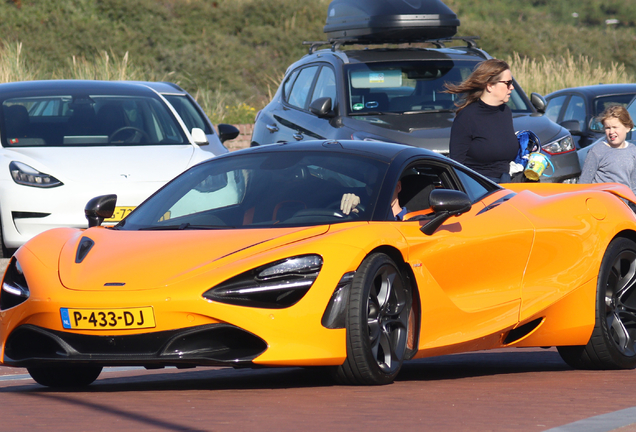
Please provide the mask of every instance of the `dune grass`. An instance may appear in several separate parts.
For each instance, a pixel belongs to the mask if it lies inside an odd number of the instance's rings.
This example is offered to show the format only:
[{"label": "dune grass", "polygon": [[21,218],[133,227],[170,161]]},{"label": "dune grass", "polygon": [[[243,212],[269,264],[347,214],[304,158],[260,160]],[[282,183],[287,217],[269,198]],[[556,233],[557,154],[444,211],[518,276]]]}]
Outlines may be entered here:
[{"label": "dune grass", "polygon": [[[127,51],[122,57],[103,51],[91,59],[72,56],[52,71],[47,71],[35,64],[28,63],[24,55],[22,43],[11,43],[0,47],[0,82],[24,81],[43,79],[81,79],[116,80],[171,81],[183,85],[174,73],[159,73],[136,65]],[[562,88],[602,83],[636,82],[636,77],[627,71],[625,65],[617,63],[602,64],[582,55],[575,56],[569,53],[563,56],[552,58],[544,56],[538,59],[523,58],[517,53],[505,59],[510,65],[515,77],[527,93],[537,92],[543,95]],[[254,121],[257,110],[263,107],[267,100],[253,98],[241,99],[235,93],[223,91],[223,87],[211,88],[198,86],[192,91],[192,83],[187,83],[193,95],[214,123],[248,124]],[[269,98],[273,95],[282,76],[268,78]]]}]

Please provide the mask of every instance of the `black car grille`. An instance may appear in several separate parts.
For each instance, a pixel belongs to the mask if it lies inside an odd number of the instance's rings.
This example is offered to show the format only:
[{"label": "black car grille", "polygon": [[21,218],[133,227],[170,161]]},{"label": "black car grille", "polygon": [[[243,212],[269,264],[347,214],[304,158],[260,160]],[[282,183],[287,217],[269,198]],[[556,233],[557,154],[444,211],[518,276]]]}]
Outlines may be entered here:
[{"label": "black car grille", "polygon": [[92,363],[105,365],[175,366],[218,365],[249,366],[251,361],[267,349],[267,344],[260,338],[237,327],[226,324],[213,324],[169,331],[120,336],[85,335],[50,330],[31,325],[24,325],[15,329],[6,341],[4,363],[11,366],[26,367],[43,363],[64,362]]}]

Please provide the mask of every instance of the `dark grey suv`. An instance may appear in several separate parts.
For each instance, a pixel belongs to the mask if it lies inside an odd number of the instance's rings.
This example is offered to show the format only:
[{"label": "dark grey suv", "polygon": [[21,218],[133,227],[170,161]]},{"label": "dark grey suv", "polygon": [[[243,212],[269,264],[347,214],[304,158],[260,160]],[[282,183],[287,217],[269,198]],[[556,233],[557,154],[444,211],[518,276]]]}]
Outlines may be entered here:
[{"label": "dark grey suv", "polygon": [[[390,48],[386,45],[376,48],[344,50],[343,46],[350,43],[360,43],[360,39],[336,38],[329,42],[332,46],[327,49],[318,49],[324,42],[312,43],[308,54],[289,67],[277,92],[272,100],[257,116],[251,146],[316,139],[355,139],[394,142],[426,148],[447,156],[456,95],[444,94],[444,83],[463,81],[478,63],[491,57],[476,46],[473,38],[452,38],[433,40],[435,48]],[[580,168],[572,137],[568,131],[543,115],[545,100],[537,94],[532,95],[533,105],[516,81],[509,103],[512,111],[516,130],[532,130],[541,139],[542,151],[550,155],[555,171],[547,169],[540,181],[553,182],[575,182],[580,174]],[[444,46],[452,40],[452,45],[460,42],[461,46]]]}]

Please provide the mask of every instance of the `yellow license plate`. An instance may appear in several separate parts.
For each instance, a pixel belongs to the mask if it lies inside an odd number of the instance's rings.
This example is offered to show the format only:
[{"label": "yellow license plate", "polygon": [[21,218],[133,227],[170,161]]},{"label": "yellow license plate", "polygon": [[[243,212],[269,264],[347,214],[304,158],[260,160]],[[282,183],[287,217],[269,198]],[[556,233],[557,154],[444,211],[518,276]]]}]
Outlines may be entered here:
[{"label": "yellow license plate", "polygon": [[136,208],[134,207],[116,207],[112,217],[107,219],[104,219],[104,222],[118,222],[122,220]]},{"label": "yellow license plate", "polygon": [[136,308],[96,309],[80,309],[62,308],[60,309],[63,327],[67,329],[96,330],[127,329],[155,328],[155,322],[153,307],[138,307]]}]

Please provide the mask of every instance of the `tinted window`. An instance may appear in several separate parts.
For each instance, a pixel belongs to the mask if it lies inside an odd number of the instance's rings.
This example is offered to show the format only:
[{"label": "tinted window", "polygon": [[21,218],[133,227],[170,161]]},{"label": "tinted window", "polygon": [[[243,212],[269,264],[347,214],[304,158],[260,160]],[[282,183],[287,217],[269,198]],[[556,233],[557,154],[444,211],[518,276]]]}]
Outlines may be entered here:
[{"label": "tinted window", "polygon": [[284,83],[283,87],[284,95],[283,93],[283,98],[285,101],[289,101],[288,97],[290,93],[293,84],[298,74],[298,70],[295,70],[288,76]]},{"label": "tinted window", "polygon": [[444,166],[436,164],[418,164],[407,169],[401,176],[401,190],[398,196],[401,207],[406,207],[408,212],[416,212],[430,208],[429,196],[432,190],[437,189],[455,189],[448,174],[448,169]]},{"label": "tinted window", "polygon": [[560,96],[553,98],[548,101],[547,107],[544,115],[554,122],[557,122],[560,111],[567,96],[563,95],[565,96]]},{"label": "tinted window", "polygon": [[313,66],[301,70],[293,85],[288,101],[292,105],[304,109],[306,105],[307,99],[313,80],[318,68],[317,66]]},{"label": "tinted window", "polygon": [[573,95],[570,99],[567,105],[562,121],[575,120],[579,122],[580,127],[582,127],[585,121],[586,115],[586,110],[585,101],[581,96]]},{"label": "tinted window", "polygon": [[456,172],[462,183],[468,196],[473,203],[478,201],[491,191],[497,189],[494,187],[490,188],[486,186],[466,172],[460,169],[457,169]]},{"label": "tinted window", "polygon": [[617,105],[627,106],[632,99],[634,98],[634,94],[627,94],[625,95],[617,95],[605,96],[596,98],[593,102],[593,115],[596,116],[600,115],[605,109],[612,105]]},{"label": "tinted window", "polygon": [[332,106],[334,106],[336,101],[336,88],[335,75],[333,70],[329,67],[324,66],[321,70],[317,81],[312,99],[312,102],[317,99],[323,97],[330,97],[332,100]]}]

